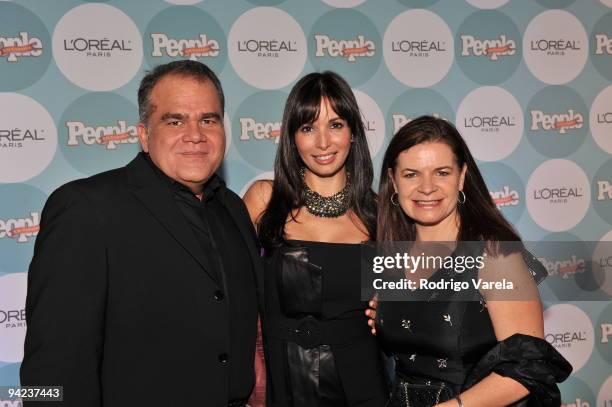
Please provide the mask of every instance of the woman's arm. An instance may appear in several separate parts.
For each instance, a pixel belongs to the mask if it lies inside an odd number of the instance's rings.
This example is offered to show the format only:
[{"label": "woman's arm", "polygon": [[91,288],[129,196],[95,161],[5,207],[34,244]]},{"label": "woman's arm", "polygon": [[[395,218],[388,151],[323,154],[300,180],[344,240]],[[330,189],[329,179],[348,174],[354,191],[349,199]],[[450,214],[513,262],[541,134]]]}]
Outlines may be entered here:
[{"label": "woman's arm", "polygon": [[[254,364],[255,368],[256,383],[250,398],[249,399],[249,405],[253,407],[264,407],[266,404],[266,383],[267,379],[261,327],[261,318],[258,318],[258,324],[255,354],[255,360]],[[243,199],[251,220],[256,229],[258,220],[267,207],[272,191],[272,180],[261,180],[253,183],[246,192]]]},{"label": "woman's arm", "polygon": [[[505,278],[515,284],[515,293],[505,295],[512,300],[499,300],[505,296],[497,293],[483,293],[486,298],[498,298],[494,300],[489,300],[486,304],[493,326],[497,340],[502,341],[516,333],[528,335],[540,338],[544,337],[543,315],[542,308],[535,284],[520,253],[515,253],[507,256],[500,256],[494,259],[488,259],[486,270],[479,275],[483,280],[498,281]],[[528,390],[516,380],[492,373],[459,395],[464,407],[489,407],[508,405],[521,399],[529,394]],[[458,400],[450,400],[437,406],[442,407],[459,407]]]}]

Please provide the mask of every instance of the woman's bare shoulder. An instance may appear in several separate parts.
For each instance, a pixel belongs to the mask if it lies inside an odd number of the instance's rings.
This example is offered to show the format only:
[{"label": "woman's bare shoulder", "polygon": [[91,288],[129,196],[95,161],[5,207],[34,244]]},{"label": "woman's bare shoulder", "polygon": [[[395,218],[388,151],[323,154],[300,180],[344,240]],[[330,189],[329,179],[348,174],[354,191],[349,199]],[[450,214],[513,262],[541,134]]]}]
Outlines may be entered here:
[{"label": "woman's bare shoulder", "polygon": [[255,224],[267,207],[272,194],[273,186],[273,180],[258,180],[253,182],[243,196],[243,200],[246,206],[252,221]]}]

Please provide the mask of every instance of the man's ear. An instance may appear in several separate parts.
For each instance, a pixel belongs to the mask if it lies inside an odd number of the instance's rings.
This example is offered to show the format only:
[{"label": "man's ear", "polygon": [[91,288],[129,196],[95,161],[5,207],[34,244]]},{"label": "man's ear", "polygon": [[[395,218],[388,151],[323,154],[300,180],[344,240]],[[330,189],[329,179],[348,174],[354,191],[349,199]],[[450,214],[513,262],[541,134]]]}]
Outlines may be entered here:
[{"label": "man's ear", "polygon": [[141,123],[140,122],[137,126],[137,131],[142,150],[146,153],[150,152],[149,151],[148,141],[149,139],[149,131],[145,124]]}]

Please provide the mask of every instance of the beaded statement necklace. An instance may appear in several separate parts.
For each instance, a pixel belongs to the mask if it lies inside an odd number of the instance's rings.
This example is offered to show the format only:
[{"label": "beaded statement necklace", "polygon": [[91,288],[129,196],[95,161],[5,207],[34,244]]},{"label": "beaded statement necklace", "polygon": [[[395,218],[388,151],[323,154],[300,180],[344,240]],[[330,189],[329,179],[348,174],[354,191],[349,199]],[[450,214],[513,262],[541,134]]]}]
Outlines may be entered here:
[{"label": "beaded statement necklace", "polygon": [[321,195],[310,188],[305,181],[304,177],[305,173],[305,169],[301,169],[304,191],[303,196],[306,207],[309,213],[317,217],[334,218],[338,217],[344,214],[348,211],[350,202],[350,183],[347,176],[347,182],[343,189],[331,196],[327,197]]}]

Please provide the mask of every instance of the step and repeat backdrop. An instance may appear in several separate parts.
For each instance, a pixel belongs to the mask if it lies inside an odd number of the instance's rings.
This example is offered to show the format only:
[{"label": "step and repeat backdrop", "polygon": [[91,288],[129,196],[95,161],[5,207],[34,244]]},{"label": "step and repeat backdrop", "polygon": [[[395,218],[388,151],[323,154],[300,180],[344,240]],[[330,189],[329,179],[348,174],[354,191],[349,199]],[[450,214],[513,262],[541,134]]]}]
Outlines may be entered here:
[{"label": "step and repeat backdrop", "polygon": [[[612,0],[127,0],[88,1],[70,0],[0,1],[0,385],[17,385],[26,327],[24,308],[27,271],[44,203],[51,191],[65,182],[126,164],[139,150],[135,126],[138,121],[136,92],[143,73],[157,64],[187,58],[208,63],[220,76],[227,96],[225,123],[228,142],[225,162],[220,172],[232,189],[242,194],[254,179],[271,178],[284,102],[292,85],[305,73],[332,69],[343,75],[353,88],[362,111],[377,176],[385,147],[395,130],[420,114],[433,114],[455,122],[479,162],[494,200],[526,240],[574,242],[597,247],[612,238]],[[574,374],[561,386],[564,405],[612,407],[612,258],[609,253],[566,250],[557,258],[545,261],[551,279],[576,294],[567,301],[545,301],[546,338],[574,365]],[[598,265],[600,278],[586,278],[592,265]],[[117,233],[139,234],[128,225]]]}]

